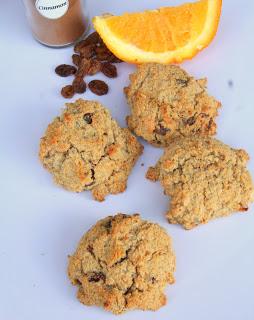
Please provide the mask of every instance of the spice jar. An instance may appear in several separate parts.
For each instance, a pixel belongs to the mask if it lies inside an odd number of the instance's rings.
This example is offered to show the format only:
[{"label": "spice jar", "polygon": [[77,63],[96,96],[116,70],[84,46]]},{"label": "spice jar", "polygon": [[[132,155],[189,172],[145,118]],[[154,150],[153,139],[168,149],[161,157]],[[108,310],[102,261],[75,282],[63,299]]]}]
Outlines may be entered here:
[{"label": "spice jar", "polygon": [[83,36],[87,30],[88,26],[88,19],[85,13],[84,2],[83,0],[23,0],[26,10],[26,14],[34,36],[38,41],[46,45],[54,47],[60,47],[69,45],[73,43]]}]

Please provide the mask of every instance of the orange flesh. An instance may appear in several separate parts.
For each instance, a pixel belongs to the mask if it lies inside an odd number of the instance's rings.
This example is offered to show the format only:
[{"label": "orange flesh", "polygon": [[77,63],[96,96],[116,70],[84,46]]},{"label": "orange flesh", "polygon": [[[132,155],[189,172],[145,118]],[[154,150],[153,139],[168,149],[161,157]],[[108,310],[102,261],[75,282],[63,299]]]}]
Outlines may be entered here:
[{"label": "orange flesh", "polygon": [[[117,37],[128,43],[131,43],[137,47],[145,51],[159,52],[172,51],[178,47],[182,47],[195,38],[201,33],[203,29],[208,8],[208,4],[207,1],[201,1],[196,3],[189,3],[176,7],[167,7],[152,11],[147,11],[142,13],[126,14],[119,17],[117,16],[108,17],[107,20],[108,27],[112,30]],[[142,32],[137,32],[138,30],[142,30]]]}]

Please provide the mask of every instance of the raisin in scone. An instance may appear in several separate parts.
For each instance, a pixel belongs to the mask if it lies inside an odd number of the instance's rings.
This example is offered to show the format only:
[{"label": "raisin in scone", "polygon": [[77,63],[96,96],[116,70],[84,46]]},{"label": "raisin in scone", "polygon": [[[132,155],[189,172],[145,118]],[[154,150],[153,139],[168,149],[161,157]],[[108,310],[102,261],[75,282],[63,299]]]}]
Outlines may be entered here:
[{"label": "raisin in scone", "polygon": [[116,194],[125,191],[128,177],[136,161],[142,152],[143,147],[131,133],[128,128],[120,128],[116,121],[112,118],[108,110],[99,103],[94,101],[86,101],[81,99],[73,103],[66,104],[66,108],[60,116],[56,118],[48,127],[46,131],[45,136],[41,139],[39,157],[43,165],[53,176],[56,183],[71,191],[80,192],[84,190],[91,190],[93,195],[96,200],[103,201],[106,194]]},{"label": "raisin in scone", "polygon": [[82,238],[75,253],[69,259],[68,274],[72,284],[78,286],[78,292],[77,296],[81,303],[89,306],[92,305],[101,306],[112,313],[117,314],[133,309],[152,310],[156,310],[166,304],[166,297],[164,293],[165,285],[174,283],[175,257],[172,247],[171,240],[165,230],[157,224],[142,220],[138,214],[130,215],[118,214],[115,216],[110,216],[97,222]]},{"label": "raisin in scone", "polygon": [[186,72],[176,65],[144,64],[139,66],[136,72],[130,75],[130,85],[124,89],[131,112],[127,119],[128,126],[133,132],[142,137],[150,143],[159,147],[164,147],[168,145],[173,138],[184,136],[191,136],[195,135],[206,136],[214,135],[216,132],[216,127],[215,118],[218,113],[218,109],[221,104],[206,93],[206,79],[196,80]]},{"label": "raisin in scone", "polygon": [[170,209],[166,215],[170,223],[181,224],[185,229],[190,229],[196,226],[207,222],[215,218],[226,216],[236,211],[247,211],[249,205],[253,200],[253,185],[251,177],[246,167],[247,162],[249,158],[247,153],[243,150],[239,150],[233,149],[219,141],[209,137],[204,138],[200,137],[191,137],[187,138],[178,138],[170,144],[154,168],[152,166],[147,173],[147,178],[154,181],[159,180],[164,188],[165,194],[171,196]]}]

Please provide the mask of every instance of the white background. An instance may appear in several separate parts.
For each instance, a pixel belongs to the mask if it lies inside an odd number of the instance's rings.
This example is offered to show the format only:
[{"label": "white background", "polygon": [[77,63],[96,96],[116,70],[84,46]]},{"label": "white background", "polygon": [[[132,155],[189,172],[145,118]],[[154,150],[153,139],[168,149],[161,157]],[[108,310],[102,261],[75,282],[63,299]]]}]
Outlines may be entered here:
[{"label": "white background", "polygon": [[[37,157],[39,140],[50,121],[59,113],[65,102],[59,94],[60,88],[70,80],[57,77],[54,73],[55,66],[61,63],[69,63],[72,49],[51,49],[38,44],[32,37],[27,26],[22,3],[18,1],[8,1],[0,0],[0,92],[1,101],[0,122],[0,189],[0,320],[91,319],[115,319],[115,317],[99,308],[82,306],[75,298],[76,289],[70,285],[66,273],[67,255],[73,253],[82,234],[100,218],[119,212],[129,213],[140,212],[144,218],[160,223],[172,237],[177,259],[176,284],[167,288],[168,304],[156,312],[131,311],[123,315],[118,319],[226,320],[254,320],[253,294],[254,290],[254,210],[253,205],[247,214],[235,214],[189,231],[167,223],[164,214],[168,207],[168,199],[164,196],[160,185],[152,183],[144,178],[147,168],[155,163],[162,151],[146,144],[143,156],[139,160],[129,179],[127,192],[116,196],[109,196],[104,203],[95,202],[89,192],[78,194],[68,192],[54,185],[50,176],[41,166]],[[232,146],[246,149],[252,158],[248,166],[254,177],[254,83],[253,79],[254,65],[254,35],[254,1],[225,0],[219,30],[216,38],[210,46],[192,60],[183,64],[184,68],[197,77],[207,76],[209,92],[221,100],[223,105],[218,120],[218,137]],[[121,89],[128,83],[128,75],[135,67],[121,63],[117,80],[106,80],[110,85],[110,95],[99,98],[88,92],[83,96],[88,99],[97,99],[110,108],[114,117],[124,126],[128,108]],[[90,0],[87,5],[90,16],[104,12],[121,13],[126,10],[138,10],[177,3],[177,1],[115,1]],[[229,87],[228,80],[233,80],[233,88]]]}]

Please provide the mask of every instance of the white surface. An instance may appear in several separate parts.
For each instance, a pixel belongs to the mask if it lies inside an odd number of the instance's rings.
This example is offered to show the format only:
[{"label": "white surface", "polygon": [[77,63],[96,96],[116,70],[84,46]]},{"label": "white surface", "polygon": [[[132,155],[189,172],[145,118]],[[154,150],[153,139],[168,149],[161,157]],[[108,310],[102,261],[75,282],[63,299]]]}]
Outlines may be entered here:
[{"label": "white surface", "polygon": [[[68,192],[54,185],[50,176],[41,166],[37,157],[39,140],[48,124],[59,112],[65,102],[58,93],[61,86],[69,81],[58,77],[54,73],[54,67],[61,63],[70,62],[71,48],[57,50],[44,47],[34,41],[29,32],[20,1],[1,1],[0,5],[0,32],[1,44],[0,85],[1,107],[0,126],[1,148],[0,154],[1,186],[0,219],[0,320],[91,319],[115,319],[115,317],[99,308],[82,306],[75,298],[76,289],[70,285],[66,275],[67,255],[73,253],[82,234],[100,218],[118,212],[131,213],[140,212],[144,218],[160,223],[172,236],[177,259],[176,284],[167,288],[168,305],[155,313],[135,311],[124,314],[119,319],[226,320],[254,320],[253,294],[254,288],[253,270],[254,266],[254,210],[253,205],[247,214],[236,214],[224,219],[220,219],[190,231],[185,231],[178,226],[168,225],[164,215],[169,202],[163,194],[160,185],[150,182],[144,178],[148,166],[155,163],[162,151],[145,144],[145,150],[129,179],[127,192],[116,196],[109,196],[103,204],[95,202],[89,193],[76,194]],[[222,101],[223,106],[218,119],[218,137],[232,146],[245,148],[251,156],[249,167],[254,177],[254,89],[253,78],[254,36],[253,1],[225,0],[218,36],[209,48],[184,65],[187,70],[198,77],[208,76],[209,82],[209,92]],[[84,97],[88,99],[98,99],[109,107],[114,117],[123,125],[128,109],[121,89],[128,83],[128,73],[133,70],[133,66],[121,64],[119,68],[119,79],[109,81],[111,90],[108,96],[99,98],[87,92]],[[100,1],[90,0],[88,4],[90,16],[104,12],[120,13],[125,10],[145,9],[173,3],[177,1]],[[232,88],[227,85],[230,79],[234,84]]]}]

